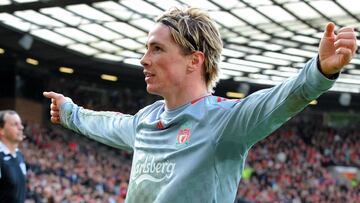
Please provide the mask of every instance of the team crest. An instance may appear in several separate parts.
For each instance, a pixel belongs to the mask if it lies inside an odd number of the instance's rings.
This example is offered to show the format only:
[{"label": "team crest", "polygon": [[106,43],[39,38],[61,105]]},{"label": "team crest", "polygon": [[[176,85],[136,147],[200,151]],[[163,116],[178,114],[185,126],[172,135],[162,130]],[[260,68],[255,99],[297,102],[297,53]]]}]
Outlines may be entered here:
[{"label": "team crest", "polygon": [[184,123],[186,124],[181,125],[181,126],[176,139],[177,139],[176,146],[177,148],[181,148],[187,146],[189,143],[190,138],[191,134],[191,123],[189,122]]}]

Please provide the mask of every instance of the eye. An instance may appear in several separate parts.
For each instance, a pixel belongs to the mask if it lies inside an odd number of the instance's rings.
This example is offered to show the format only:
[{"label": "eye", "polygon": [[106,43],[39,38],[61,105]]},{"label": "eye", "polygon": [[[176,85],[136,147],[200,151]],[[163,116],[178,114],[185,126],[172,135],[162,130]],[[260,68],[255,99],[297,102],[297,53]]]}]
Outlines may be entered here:
[{"label": "eye", "polygon": [[154,46],[153,49],[155,51],[161,51],[162,49],[162,48],[158,46]]}]

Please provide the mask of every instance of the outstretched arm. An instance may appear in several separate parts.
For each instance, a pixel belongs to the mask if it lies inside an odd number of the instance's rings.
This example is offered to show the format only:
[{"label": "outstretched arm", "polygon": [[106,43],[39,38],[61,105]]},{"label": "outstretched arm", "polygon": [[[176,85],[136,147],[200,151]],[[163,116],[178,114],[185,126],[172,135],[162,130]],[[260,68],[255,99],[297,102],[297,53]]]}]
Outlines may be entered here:
[{"label": "outstretched arm", "polygon": [[351,60],[354,55],[357,48],[356,39],[356,35],[353,29],[349,27],[340,28],[337,34],[334,33],[335,25],[332,23],[328,23],[323,36],[319,45],[318,59],[314,58],[309,61],[297,77],[294,77],[272,88],[262,90],[250,95],[238,103],[238,108],[234,108],[233,115],[229,124],[227,135],[236,135],[245,136],[241,140],[235,136],[227,138],[233,141],[240,141],[247,140],[249,146],[264,138],[280,126],[307,106],[309,102],[318,97],[332,87],[338,74]]},{"label": "outstretched arm", "polygon": [[134,116],[122,114],[118,112],[102,111],[94,111],[82,108],[73,103],[70,98],[58,93],[52,92],[44,92],[43,95],[51,100],[50,109],[51,121],[56,124],[60,124],[67,128],[100,142],[117,148],[132,150],[135,137],[135,126],[136,120]]}]

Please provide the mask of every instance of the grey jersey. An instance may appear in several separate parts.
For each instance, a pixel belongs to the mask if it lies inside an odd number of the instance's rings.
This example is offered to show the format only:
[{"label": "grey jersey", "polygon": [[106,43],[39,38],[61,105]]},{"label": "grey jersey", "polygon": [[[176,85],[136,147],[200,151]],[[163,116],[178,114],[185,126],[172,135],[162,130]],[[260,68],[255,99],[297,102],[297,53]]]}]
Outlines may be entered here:
[{"label": "grey jersey", "polygon": [[113,112],[97,112],[84,109],[70,102],[64,103],[61,107],[61,123],[66,127],[98,141],[119,148],[133,150],[133,161],[126,203],[145,203],[150,202],[173,203],[210,202],[233,203],[235,198],[247,154],[251,146],[268,135],[279,127],[333,85],[334,80],[329,80],[320,73],[316,65],[316,57],[308,62],[298,76],[290,79],[274,87],[256,92],[241,100],[229,100],[211,95],[203,97],[170,111],[165,109],[164,101],[159,101],[141,110],[134,116]]}]

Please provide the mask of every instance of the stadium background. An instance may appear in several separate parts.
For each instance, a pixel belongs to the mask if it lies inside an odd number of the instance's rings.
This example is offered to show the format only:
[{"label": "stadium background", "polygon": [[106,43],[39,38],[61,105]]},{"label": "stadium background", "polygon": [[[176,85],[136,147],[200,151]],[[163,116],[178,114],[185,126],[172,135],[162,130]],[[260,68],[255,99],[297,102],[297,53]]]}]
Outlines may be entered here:
[{"label": "stadium background", "polygon": [[[111,52],[113,55],[122,56],[121,60],[113,60],[96,57],[97,53],[88,55],[69,48],[71,45],[60,45],[35,35],[33,31],[40,28],[55,31],[54,27],[37,24],[20,16],[22,12],[31,10],[45,13],[42,9],[56,7],[67,9],[71,6],[84,5],[97,8],[95,4],[109,1],[5,1],[0,3],[0,109],[15,109],[21,115],[26,126],[25,132],[28,138],[20,145],[28,163],[28,202],[122,202],[126,196],[132,155],[128,152],[110,148],[77,135],[60,127],[49,123],[49,101],[42,96],[43,90],[51,90],[59,92],[70,97],[77,103],[87,108],[98,110],[111,110],[132,114],[159,98],[146,93],[141,67],[126,62],[126,58],[119,53]],[[344,75],[356,75],[341,83],[349,87],[328,92],[320,97],[315,105],[310,105],[301,113],[266,139],[254,146],[249,155],[244,176],[239,186],[237,202],[360,202],[359,170],[360,164],[359,140],[360,134],[360,102],[358,81],[360,68],[358,54]],[[340,25],[350,24],[358,30],[360,11],[346,6],[346,1],[314,1],[306,1],[313,9],[320,2],[320,7],[329,8],[329,5],[336,5],[345,12],[330,16],[319,9],[315,9],[320,15],[316,18],[302,18],[296,13],[288,11],[291,15],[298,17],[293,21],[278,22],[276,17],[270,22],[281,28],[286,28],[294,33],[313,38],[327,20],[331,20]],[[230,91],[247,95],[259,89],[270,87],[270,83],[258,83],[246,78],[254,79],[250,73],[234,70],[229,71],[225,66],[223,76],[214,94],[227,98]],[[232,43],[229,36],[224,38],[224,46],[229,50],[246,53],[235,58],[258,62],[253,58],[245,58],[259,48],[258,55],[269,54],[267,45],[272,44],[282,45],[285,50],[291,47],[278,41],[271,43],[266,39],[256,38],[261,42],[258,48],[249,35],[249,41]],[[251,8],[261,14],[262,6],[277,6],[281,8],[291,8],[287,4],[295,4],[301,1],[231,1],[234,7],[228,8],[217,1],[203,1],[217,6],[222,12],[234,14],[235,8]],[[19,18],[19,23],[25,21],[32,26],[26,30],[20,30],[9,21],[4,14],[10,14]],[[315,33],[305,34],[297,31],[290,26],[297,23],[307,25],[311,28],[317,28]],[[253,27],[258,31],[267,30],[261,28],[262,24],[246,21],[244,28]],[[275,61],[269,61],[262,64],[273,65],[275,70],[285,70]],[[114,1],[135,13],[128,1]],[[116,81],[103,80],[101,74],[116,76]],[[267,75],[269,80],[277,80],[272,74],[263,70],[258,73]],[[74,70],[71,74],[58,71],[61,66]],[[310,46],[308,41],[301,42],[295,40],[299,46]],[[294,42],[294,38],[285,38],[281,40]],[[231,44],[242,45],[242,49],[238,49]],[[239,71],[245,77],[239,81]],[[106,50],[98,49],[99,53],[106,53]],[[154,1],[130,1],[137,3]],[[148,15],[139,18],[149,18],[154,16]],[[102,23],[92,18],[93,23]],[[182,4],[189,1],[175,1]],[[293,61],[288,66],[296,65]],[[277,39],[277,35],[269,35]],[[247,51],[243,47],[252,48]],[[312,46],[317,46],[313,41]],[[310,57],[301,56],[305,59]]]}]

